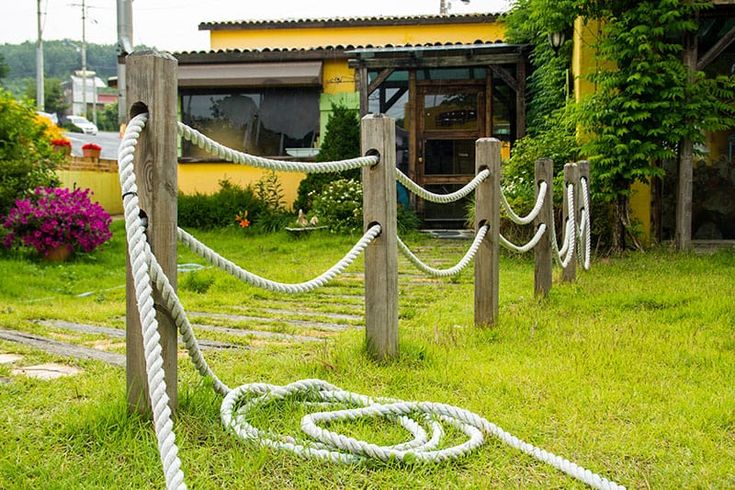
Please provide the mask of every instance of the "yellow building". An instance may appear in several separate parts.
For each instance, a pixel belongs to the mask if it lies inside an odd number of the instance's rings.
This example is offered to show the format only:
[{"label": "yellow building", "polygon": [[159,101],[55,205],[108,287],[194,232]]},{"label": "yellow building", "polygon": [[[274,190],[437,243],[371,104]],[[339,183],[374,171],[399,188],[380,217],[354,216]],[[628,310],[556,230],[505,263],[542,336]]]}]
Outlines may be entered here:
[{"label": "yellow building", "polygon": [[[179,62],[179,84],[182,120],[229,146],[263,156],[301,159],[315,156],[333,103],[367,112],[386,113],[397,120],[397,165],[416,181],[434,191],[449,192],[469,181],[474,174],[474,141],[479,137],[494,136],[510,144],[525,133],[525,84],[527,60],[525,46],[503,44],[504,26],[498,14],[472,14],[277,21],[210,22],[201,24],[199,28],[210,32],[211,51],[175,54]],[[217,173],[201,171],[213,162],[211,156],[185,142],[182,147],[179,181],[184,190],[212,191],[216,185]],[[412,202],[425,220],[443,225],[464,223],[463,205],[441,208]]]}]

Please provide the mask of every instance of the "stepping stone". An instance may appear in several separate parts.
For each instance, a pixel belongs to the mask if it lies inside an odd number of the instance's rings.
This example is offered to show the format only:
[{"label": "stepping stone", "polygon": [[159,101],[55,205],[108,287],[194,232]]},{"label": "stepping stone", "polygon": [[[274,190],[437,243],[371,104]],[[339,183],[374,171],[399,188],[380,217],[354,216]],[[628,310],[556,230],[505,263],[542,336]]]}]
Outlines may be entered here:
[{"label": "stepping stone", "polygon": [[[41,320],[34,322],[44,326],[69,330],[85,333],[101,334],[118,338],[124,338],[126,335],[125,330],[119,329],[87,324],[83,324],[59,320]],[[201,347],[207,349],[222,349],[235,348],[239,346],[218,341],[197,339]]]},{"label": "stepping stone", "polygon": [[125,366],[125,356],[118,354],[107,352],[57,341],[38,336],[17,331],[13,331],[0,329],[0,339],[19,343],[33,347],[52,354],[83,359],[91,359],[100,361],[117,366]]},{"label": "stepping stone", "polygon": [[271,314],[284,315],[292,315],[328,318],[338,320],[344,320],[361,321],[364,319],[363,315],[340,313],[335,313],[314,311],[294,310],[290,310],[270,308],[263,308],[260,310]]},{"label": "stepping stone", "polygon": [[11,383],[13,381],[9,378],[0,376],[0,385],[7,384]]},{"label": "stepping stone", "polygon": [[294,335],[267,331],[221,327],[203,324],[194,324],[194,329],[243,337],[258,337],[292,341],[309,342],[318,342],[324,340],[318,337],[308,336]]},{"label": "stepping stone", "polygon": [[24,375],[31,378],[46,380],[54,379],[66,376],[72,376],[81,373],[81,370],[67,365],[52,363],[47,363],[33,366],[29,366],[15,369],[12,370],[11,374],[16,375]]},{"label": "stepping stone", "polygon": [[23,359],[23,356],[15,354],[0,354],[0,364],[10,364],[14,363]]},{"label": "stepping stone", "polygon": [[351,325],[329,323],[314,321],[274,318],[260,317],[222,313],[194,312],[188,312],[189,318],[208,318],[247,322],[278,323],[285,323],[292,326],[318,329],[334,331],[339,331],[351,328]]}]

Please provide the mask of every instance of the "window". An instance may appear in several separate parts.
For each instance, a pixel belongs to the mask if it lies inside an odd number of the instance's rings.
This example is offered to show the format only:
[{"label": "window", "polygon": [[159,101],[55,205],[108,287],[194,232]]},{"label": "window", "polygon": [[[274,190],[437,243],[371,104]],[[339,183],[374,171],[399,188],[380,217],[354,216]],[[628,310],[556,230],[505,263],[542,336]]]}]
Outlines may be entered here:
[{"label": "window", "polygon": [[[319,90],[308,88],[272,88],[252,89],[240,89],[211,91],[197,90],[182,91],[181,108],[183,122],[230,148],[261,156],[284,157],[301,148],[313,148],[319,131]],[[183,140],[182,145],[182,160],[212,160],[214,156]]]}]

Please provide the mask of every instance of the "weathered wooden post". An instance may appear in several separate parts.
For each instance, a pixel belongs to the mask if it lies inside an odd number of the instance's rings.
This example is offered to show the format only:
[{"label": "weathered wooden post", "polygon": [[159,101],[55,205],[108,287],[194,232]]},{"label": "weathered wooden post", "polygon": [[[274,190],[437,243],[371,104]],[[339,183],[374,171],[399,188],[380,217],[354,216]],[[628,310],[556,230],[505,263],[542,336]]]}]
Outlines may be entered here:
[{"label": "weathered wooden post", "polygon": [[381,225],[381,233],[368,247],[365,252],[365,297],[366,319],[366,347],[369,354],[379,360],[396,357],[398,353],[398,301],[396,199],[395,154],[395,121],[381,114],[363,116],[361,127],[362,154],[378,154],[381,160],[376,164],[362,169],[364,221],[365,230],[375,224]]},{"label": "weathered wooden post", "polygon": [[[569,226],[568,219],[570,211],[568,207],[567,192],[567,188],[571,183],[574,188],[573,194],[574,204],[574,213],[578,210],[579,192],[579,175],[577,163],[567,163],[564,167],[564,183],[563,206],[563,230],[566,235],[566,227]],[[562,269],[562,282],[572,282],[576,280],[576,258],[572,258],[569,262],[567,266]],[[577,235],[575,232],[575,241],[569,244],[570,249],[568,253],[575,253]],[[570,225],[576,227],[576,222]],[[577,215],[574,220],[578,219]]]},{"label": "weathered wooden post", "polygon": [[[140,206],[148,220],[147,236],[153,252],[174,289],[177,283],[177,102],[177,59],[166,53],[145,51],[129,55],[126,60],[126,82],[128,113],[131,117],[143,112],[149,112],[149,119],[137,145],[134,162]],[[136,302],[129,260],[128,259],[126,289],[126,359],[128,402],[130,410],[145,413],[150,412],[142,334]],[[170,407],[173,411],[177,405],[177,332],[175,326],[160,312],[157,316]],[[153,299],[160,305],[160,297],[156,292]]]},{"label": "weathered wooden post", "polygon": [[535,266],[534,271],[534,292],[537,297],[547,297],[552,287],[552,242],[551,229],[553,225],[554,216],[553,209],[553,162],[549,159],[538,159],[535,164],[536,197],[538,198],[540,184],[544,181],[547,185],[546,197],[539,213],[534,222],[534,226],[537,230],[542,224],[546,224],[546,232],[534,249]]},{"label": "weathered wooden post", "polygon": [[475,302],[474,306],[476,326],[487,326],[494,325],[498,319],[499,303],[499,250],[500,216],[501,142],[494,138],[482,138],[476,141],[476,174],[486,168],[490,171],[490,176],[477,187],[476,194],[475,231],[485,224],[489,225],[489,230],[475,256]]},{"label": "weathered wooden post", "polygon": [[[581,213],[585,206],[583,198],[582,189],[582,180],[584,179],[587,183],[588,193],[589,191],[589,163],[587,160],[583,160],[577,163],[578,171],[578,191],[575,193],[578,197],[576,207],[577,207],[576,214],[577,219],[581,224]],[[590,211],[588,208],[586,211],[589,215]]]}]

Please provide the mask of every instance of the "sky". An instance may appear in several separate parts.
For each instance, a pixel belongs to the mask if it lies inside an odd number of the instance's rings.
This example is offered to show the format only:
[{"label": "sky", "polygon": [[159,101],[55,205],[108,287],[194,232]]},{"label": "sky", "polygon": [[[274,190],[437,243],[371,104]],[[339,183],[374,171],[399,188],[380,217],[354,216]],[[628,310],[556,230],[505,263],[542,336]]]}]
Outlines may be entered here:
[{"label": "sky", "polygon": [[[198,31],[198,23],[205,21],[225,21],[259,19],[269,19],[438,14],[441,0],[376,0],[362,1],[340,0],[268,0],[264,1],[242,0],[133,0],[134,42],[169,51],[207,50],[209,46],[208,31]],[[43,39],[82,39],[82,0],[41,0]],[[19,43],[25,41],[35,41],[37,36],[36,0],[1,0],[8,3],[0,20],[0,43]],[[116,44],[116,0],[86,0],[88,14],[86,34],[88,42]],[[501,12],[507,9],[512,0],[472,0],[467,5],[458,0],[452,2],[450,13]]]}]

